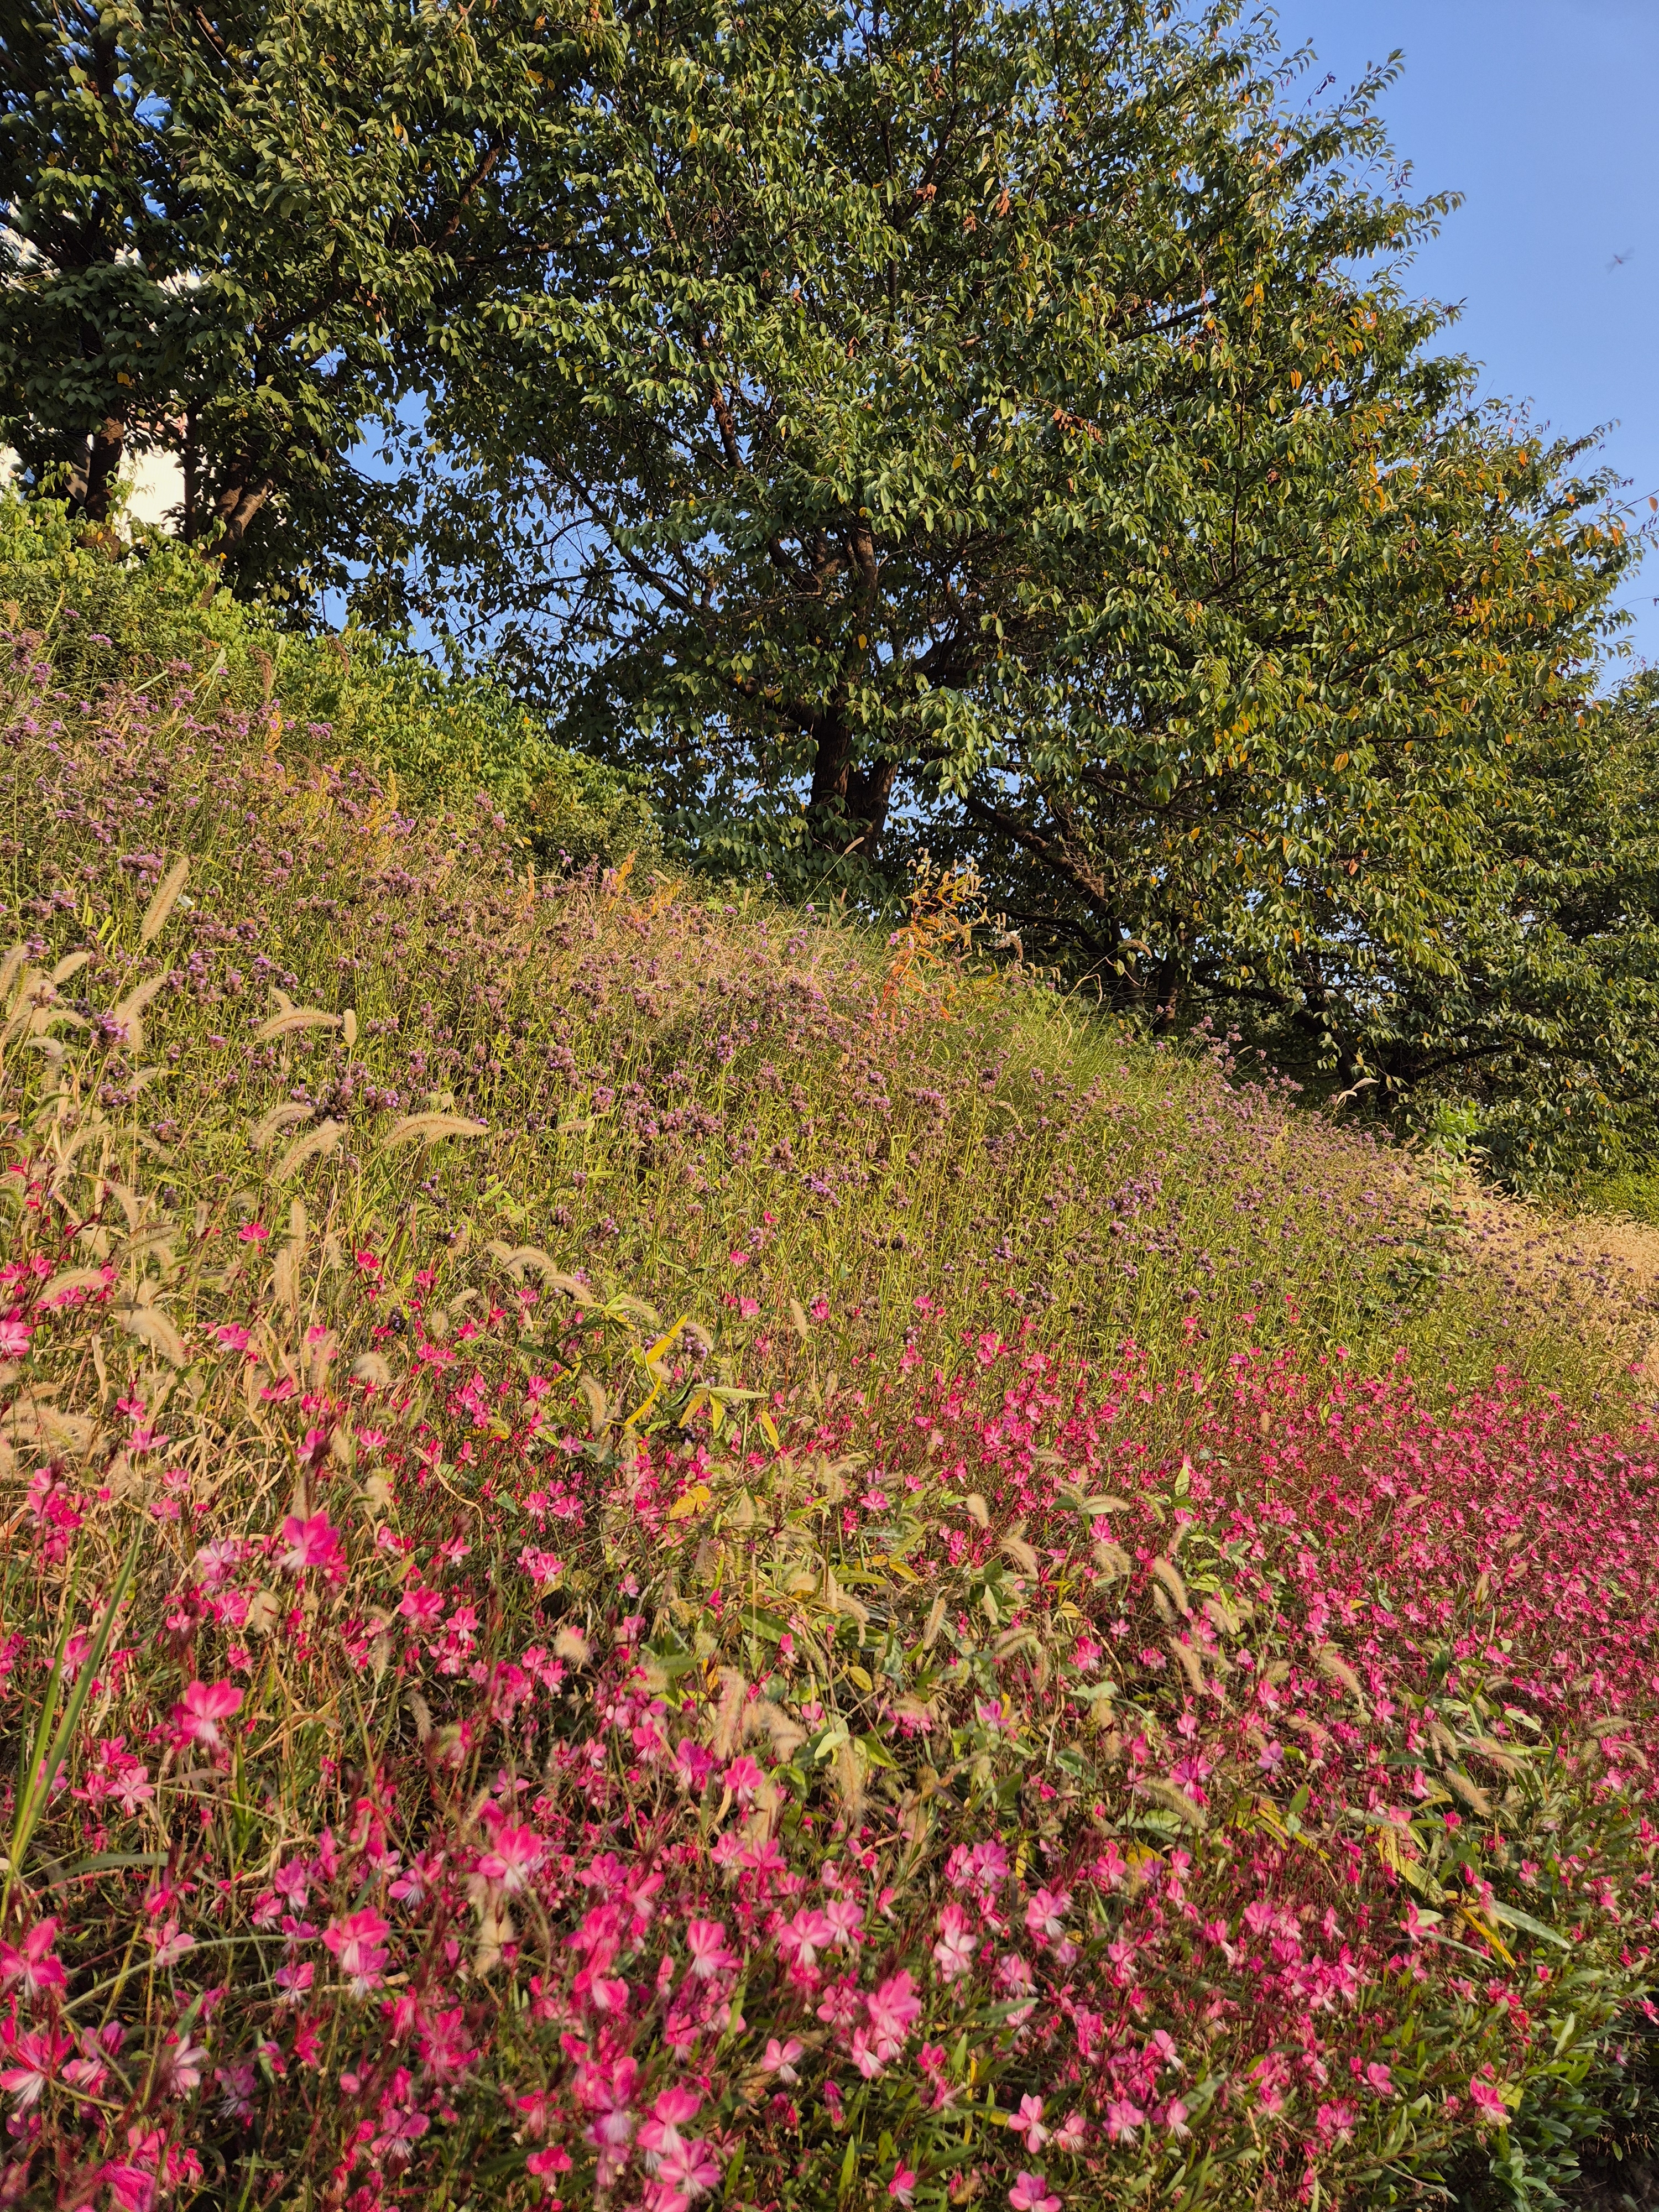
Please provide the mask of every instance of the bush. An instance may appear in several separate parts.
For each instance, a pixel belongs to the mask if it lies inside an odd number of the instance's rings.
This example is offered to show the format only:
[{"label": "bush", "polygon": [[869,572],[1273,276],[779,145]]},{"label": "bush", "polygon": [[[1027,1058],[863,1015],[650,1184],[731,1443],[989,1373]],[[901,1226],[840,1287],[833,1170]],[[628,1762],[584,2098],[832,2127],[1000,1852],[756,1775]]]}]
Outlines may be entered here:
[{"label": "bush", "polygon": [[661,860],[662,833],[635,778],[551,744],[542,725],[489,675],[445,674],[424,656],[358,629],[316,635],[277,627],[267,612],[237,603],[220,584],[218,567],[162,536],[139,540],[117,557],[81,544],[59,510],[0,495],[0,603],[14,631],[40,635],[59,689],[83,698],[120,679],[151,690],[191,672],[192,696],[259,720],[289,763],[347,756],[392,777],[408,800],[422,807],[470,806],[485,793],[514,835],[556,867],[617,866],[632,853],[643,874]]}]

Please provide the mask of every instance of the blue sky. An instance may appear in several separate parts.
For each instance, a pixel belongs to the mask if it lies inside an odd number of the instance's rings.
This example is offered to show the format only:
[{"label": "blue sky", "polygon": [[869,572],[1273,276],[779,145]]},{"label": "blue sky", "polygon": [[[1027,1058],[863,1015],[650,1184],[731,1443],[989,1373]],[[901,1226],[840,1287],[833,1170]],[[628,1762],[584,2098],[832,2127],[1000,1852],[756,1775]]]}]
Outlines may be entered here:
[{"label": "blue sky", "polygon": [[[1403,49],[1405,70],[1382,104],[1391,134],[1419,191],[1459,190],[1466,198],[1417,262],[1414,290],[1465,306],[1453,343],[1484,364],[1487,391],[1528,399],[1557,431],[1579,433],[1615,420],[1605,452],[1642,504],[1659,489],[1659,199],[1654,154],[1659,131],[1659,0],[1279,0],[1279,33],[1287,49],[1311,41],[1322,66],[1303,83],[1310,91],[1328,68],[1346,87],[1367,64]],[[1629,635],[1638,657],[1659,663],[1659,551],[1655,551],[1625,595],[1637,623]]]}]

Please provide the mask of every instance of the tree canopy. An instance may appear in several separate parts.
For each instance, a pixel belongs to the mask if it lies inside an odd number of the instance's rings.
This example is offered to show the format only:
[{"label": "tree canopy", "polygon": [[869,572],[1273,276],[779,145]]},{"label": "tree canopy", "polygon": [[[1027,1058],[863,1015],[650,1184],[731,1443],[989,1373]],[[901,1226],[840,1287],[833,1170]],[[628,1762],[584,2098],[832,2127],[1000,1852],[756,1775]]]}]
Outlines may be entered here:
[{"label": "tree canopy", "polygon": [[510,150],[532,145],[611,26],[507,2],[471,18],[465,8],[304,0],[275,9],[260,0],[0,0],[0,435],[17,447],[28,484],[63,497],[94,529],[106,524],[123,460],[150,450],[172,453],[182,465],[181,535],[213,548],[244,591],[313,604],[321,589],[397,575],[410,550],[403,497],[364,441],[393,427],[422,338],[456,283],[458,234]]},{"label": "tree canopy", "polygon": [[[592,291],[522,258],[523,291],[468,323],[466,372],[434,387],[431,412],[453,480],[432,539],[586,738],[650,763],[685,832],[710,859],[803,881],[918,840],[977,860],[1030,951],[1166,1019],[1222,993],[1300,1028],[1348,1079],[1410,1079],[1382,1050],[1401,975],[1437,990],[1452,970],[1446,885],[1473,863],[1518,744],[1571,750],[1629,539],[1600,509],[1605,483],[1575,477],[1576,449],[1470,404],[1468,366],[1430,349],[1441,318],[1403,297],[1390,266],[1443,210],[1376,191],[1376,82],[1334,110],[1290,108],[1264,33],[1133,8],[935,7],[849,19],[745,11],[665,49],[641,24],[605,106],[612,177],[640,177]],[[533,228],[541,209],[533,173],[506,215]]]}]

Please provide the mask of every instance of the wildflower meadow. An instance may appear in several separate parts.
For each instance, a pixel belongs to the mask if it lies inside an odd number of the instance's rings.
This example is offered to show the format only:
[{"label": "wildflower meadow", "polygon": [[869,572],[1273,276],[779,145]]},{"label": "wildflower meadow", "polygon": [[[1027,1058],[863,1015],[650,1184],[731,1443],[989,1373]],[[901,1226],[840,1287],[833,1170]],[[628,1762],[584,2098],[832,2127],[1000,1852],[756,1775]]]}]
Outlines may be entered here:
[{"label": "wildflower meadow", "polygon": [[1300,1101],[1224,1036],[1155,1052],[1022,978],[980,971],[936,885],[896,946],[871,946],[833,915],[769,908],[638,871],[550,874],[499,814],[406,811],[392,781],[183,659],[80,692],[33,632],[9,641],[0,1020],[0,1516],[2,2203],[97,2212],[193,2208],[941,2208],[1550,2203],[1595,2142],[1651,2108],[1659,1459],[1636,1383],[1652,1318],[1620,1281],[1506,1278],[1451,1235],[1435,1174]]}]

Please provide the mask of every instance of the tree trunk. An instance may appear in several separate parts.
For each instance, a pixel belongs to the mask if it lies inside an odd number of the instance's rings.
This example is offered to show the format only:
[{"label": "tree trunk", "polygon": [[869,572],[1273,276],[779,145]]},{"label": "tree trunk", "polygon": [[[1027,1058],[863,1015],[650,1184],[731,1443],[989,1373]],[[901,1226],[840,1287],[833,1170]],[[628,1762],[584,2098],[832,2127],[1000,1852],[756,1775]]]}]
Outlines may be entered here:
[{"label": "tree trunk", "polygon": [[113,501],[124,452],[125,424],[119,417],[106,417],[91,434],[85,489],[81,503],[82,514],[96,526],[106,524]]},{"label": "tree trunk", "polygon": [[854,768],[852,734],[839,720],[825,720],[817,732],[811,799],[811,810],[818,814],[840,807],[859,829],[857,849],[867,858],[874,858],[885,827],[896,769],[895,763],[878,763],[867,769]]}]

